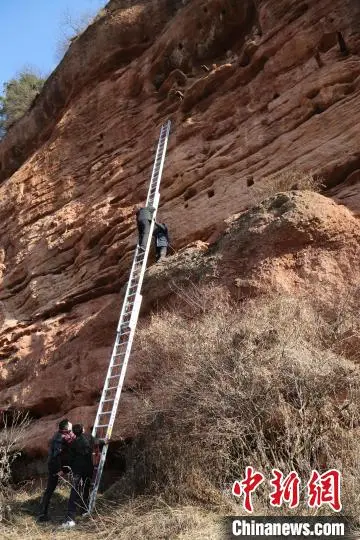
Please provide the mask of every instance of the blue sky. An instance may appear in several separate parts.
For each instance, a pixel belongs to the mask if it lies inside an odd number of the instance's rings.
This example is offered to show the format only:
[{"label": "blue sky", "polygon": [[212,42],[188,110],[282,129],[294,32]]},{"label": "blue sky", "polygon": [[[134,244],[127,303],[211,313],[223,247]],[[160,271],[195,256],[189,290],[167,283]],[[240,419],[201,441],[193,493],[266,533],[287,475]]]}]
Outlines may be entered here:
[{"label": "blue sky", "polygon": [[67,13],[76,20],[84,13],[95,13],[106,4],[107,0],[0,0],[0,18],[1,22],[0,41],[0,95],[3,89],[3,83],[10,79],[26,66],[38,68],[42,74],[47,75],[53,70],[59,62],[59,42],[65,33],[71,33],[65,22]]}]

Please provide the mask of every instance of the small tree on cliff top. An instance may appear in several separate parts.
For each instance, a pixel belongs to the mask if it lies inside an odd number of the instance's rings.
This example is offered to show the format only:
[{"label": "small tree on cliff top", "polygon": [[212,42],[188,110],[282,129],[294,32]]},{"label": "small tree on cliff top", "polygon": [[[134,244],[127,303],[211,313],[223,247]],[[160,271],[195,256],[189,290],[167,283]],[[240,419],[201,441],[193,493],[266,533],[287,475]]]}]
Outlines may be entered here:
[{"label": "small tree on cliff top", "polygon": [[26,69],[20,73],[17,77],[12,79],[4,84],[3,92],[3,96],[0,97],[0,137],[6,133],[7,129],[26,113],[35,97],[40,91],[44,83],[44,79],[40,77],[31,69]]}]

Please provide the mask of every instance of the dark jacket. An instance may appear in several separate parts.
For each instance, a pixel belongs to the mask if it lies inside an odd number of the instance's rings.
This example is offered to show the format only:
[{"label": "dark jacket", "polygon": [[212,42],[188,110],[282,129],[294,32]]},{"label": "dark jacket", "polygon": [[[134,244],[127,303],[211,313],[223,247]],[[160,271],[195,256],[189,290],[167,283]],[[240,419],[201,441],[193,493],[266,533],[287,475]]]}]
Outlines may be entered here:
[{"label": "dark jacket", "polygon": [[153,214],[155,210],[155,208],[151,206],[147,206],[139,209],[136,214],[137,220],[138,221],[151,221],[152,219]]},{"label": "dark jacket", "polygon": [[69,457],[69,464],[71,468],[74,475],[80,475],[84,477],[91,477],[93,472],[92,453],[92,443],[86,435],[82,434],[75,439],[70,446]]},{"label": "dark jacket", "polygon": [[154,232],[155,243],[156,247],[167,247],[169,244],[169,240],[168,229],[166,225],[162,224],[156,223],[155,227]]},{"label": "dark jacket", "polygon": [[50,443],[48,455],[48,466],[49,470],[52,474],[56,474],[61,471],[64,466],[68,466],[69,462],[69,447],[71,443],[69,436],[64,436],[64,434],[59,431],[54,434],[54,435]]}]

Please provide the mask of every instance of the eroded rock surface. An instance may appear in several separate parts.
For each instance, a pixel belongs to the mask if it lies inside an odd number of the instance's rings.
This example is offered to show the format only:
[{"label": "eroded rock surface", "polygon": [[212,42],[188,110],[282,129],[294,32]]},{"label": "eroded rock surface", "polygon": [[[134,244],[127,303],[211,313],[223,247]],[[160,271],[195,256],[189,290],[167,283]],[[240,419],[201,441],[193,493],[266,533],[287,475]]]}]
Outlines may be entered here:
[{"label": "eroded rock surface", "polygon": [[[214,278],[218,272],[238,298],[271,287],[294,291],[312,289],[318,282],[322,296],[356,278],[358,254],[357,222],[349,211],[320,196],[282,195],[243,215],[252,202],[251,186],[274,171],[295,167],[323,175],[334,199],[358,213],[360,90],[360,5],[357,0],[256,0],[194,0],[190,1],[156,0],[149,2],[111,1],[104,16],[74,42],[27,115],[12,128],[0,145],[1,300],[1,406],[26,407],[36,419],[26,446],[31,454],[43,453],[49,429],[64,412],[91,425],[112,344],[121,302],[121,289],[127,278],[135,240],[134,207],[145,199],[160,124],[171,116],[173,126],[161,191],[160,219],[168,223],[175,251],[195,241],[218,242],[204,256],[194,247],[148,273],[144,309],[172,296],[166,279],[167,265],[179,264],[177,278],[185,279],[189,270],[182,258],[194,261],[190,276]],[[136,411],[136,395],[125,391],[122,408]],[[234,213],[242,214],[223,237],[226,219]],[[136,369],[131,367],[127,383],[130,389],[136,375]],[[344,51],[339,44],[339,31],[348,50]]]}]

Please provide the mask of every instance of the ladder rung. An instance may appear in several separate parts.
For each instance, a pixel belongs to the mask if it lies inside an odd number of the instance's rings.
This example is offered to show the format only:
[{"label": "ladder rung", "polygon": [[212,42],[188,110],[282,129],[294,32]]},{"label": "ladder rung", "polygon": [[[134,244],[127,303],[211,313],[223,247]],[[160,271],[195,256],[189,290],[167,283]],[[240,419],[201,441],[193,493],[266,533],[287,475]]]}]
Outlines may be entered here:
[{"label": "ladder rung", "polygon": [[104,415],[111,414],[112,412],[113,411],[109,411],[105,412],[101,412],[100,411],[99,416]]},{"label": "ladder rung", "polygon": [[106,428],[110,425],[108,424],[105,424],[101,425],[96,425],[95,427],[96,429],[101,428],[107,427]]},{"label": "ladder rung", "polygon": [[118,388],[118,386],[114,386],[116,387],[110,387],[106,388],[106,392],[109,391],[113,390]]},{"label": "ladder rung", "polygon": [[121,374],[117,374],[115,375],[109,376],[108,379],[117,378],[118,378],[122,375]]}]

